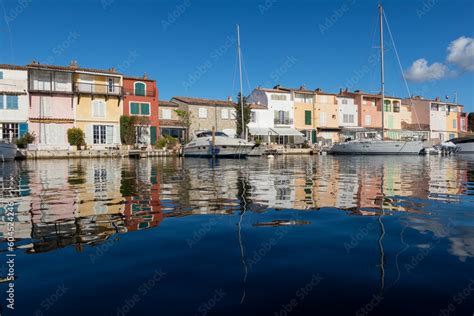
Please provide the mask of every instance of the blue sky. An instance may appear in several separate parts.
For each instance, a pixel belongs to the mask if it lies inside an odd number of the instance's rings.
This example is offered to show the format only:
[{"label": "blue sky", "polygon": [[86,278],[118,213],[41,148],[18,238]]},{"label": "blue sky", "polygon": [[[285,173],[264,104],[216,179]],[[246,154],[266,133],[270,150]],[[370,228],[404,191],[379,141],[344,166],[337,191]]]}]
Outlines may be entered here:
[{"label": "blue sky", "polygon": [[[305,86],[309,89],[321,88],[334,93],[346,87],[375,93],[379,91],[377,8],[378,1],[349,0],[341,1],[286,1],[282,0],[234,1],[227,0],[211,1],[185,0],[171,1],[113,0],[0,0],[5,16],[1,23],[0,63],[26,64],[33,60],[66,66],[72,59],[77,60],[80,66],[105,69],[115,67],[125,74],[139,76],[145,72],[157,81],[161,100],[176,95],[223,99],[238,93],[238,74],[236,70],[236,24],[240,24],[244,65],[244,93],[248,94],[256,86],[272,86],[278,84],[291,87]],[[412,94],[420,94],[430,98],[450,96],[451,101],[457,91],[459,102],[465,105],[466,111],[474,111],[474,1],[462,0],[426,0],[422,1],[386,0],[384,5],[402,64],[410,79],[409,84]],[[386,74],[386,89],[388,95],[408,96],[395,54],[387,33]]]}]

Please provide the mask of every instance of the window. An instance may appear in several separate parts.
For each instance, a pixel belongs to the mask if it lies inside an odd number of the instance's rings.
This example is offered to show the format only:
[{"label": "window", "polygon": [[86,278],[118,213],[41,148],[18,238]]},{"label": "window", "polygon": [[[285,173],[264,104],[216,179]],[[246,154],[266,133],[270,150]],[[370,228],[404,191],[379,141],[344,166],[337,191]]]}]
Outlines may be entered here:
[{"label": "window", "polygon": [[313,96],[311,95],[299,93],[295,93],[295,100],[296,102],[305,103],[313,103]]},{"label": "window", "polygon": [[45,96],[41,96],[40,99],[40,116],[43,117],[47,117],[51,116],[52,98],[53,97]]},{"label": "window", "polygon": [[198,113],[198,117],[201,118],[207,118],[207,109],[205,108],[199,108]]},{"label": "window", "polygon": [[135,82],[134,85],[134,92],[135,96],[145,96],[146,86],[144,83],[140,82]]},{"label": "window", "polygon": [[4,107],[4,95],[2,94],[0,94],[0,109],[3,109]]},{"label": "window", "polygon": [[256,112],[252,111],[251,114],[251,122],[256,123],[257,121],[257,119]]},{"label": "window", "polygon": [[114,91],[114,79],[112,78],[108,78],[108,92],[113,93]]},{"label": "window", "polygon": [[7,95],[7,102],[6,108],[9,109],[18,109],[18,96],[14,95]]},{"label": "window", "polygon": [[464,118],[461,118],[460,122],[461,128],[461,130],[464,130],[462,131],[466,130],[466,122]]},{"label": "window", "polygon": [[3,123],[2,134],[2,139],[12,141],[19,138],[19,124],[17,123]]},{"label": "window", "polygon": [[66,73],[59,72],[55,73],[55,81],[54,83],[55,87],[55,91],[71,91],[71,78],[69,73]]},{"label": "window", "polygon": [[392,110],[391,101],[387,100],[385,100],[384,103],[384,112],[392,112]]},{"label": "window", "polygon": [[438,111],[439,109],[439,105],[435,103],[434,103],[432,104],[431,105],[431,111]]},{"label": "window", "polygon": [[94,100],[92,103],[92,116],[98,118],[105,118],[105,112],[106,106],[105,101],[101,100]]},{"label": "window", "polygon": [[452,128],[456,129],[457,127],[457,119],[453,119],[452,122]]},{"label": "window", "polygon": [[348,100],[346,99],[342,99],[341,103],[344,105],[347,105],[348,104]]},{"label": "window", "polygon": [[271,96],[271,100],[278,101],[285,101],[287,100],[287,96],[283,94],[272,94]]},{"label": "window", "polygon": [[363,100],[362,104],[365,105],[367,105],[367,101],[365,100]]},{"label": "window", "polygon": [[371,125],[371,115],[366,115],[365,118],[365,125]]},{"label": "window", "polygon": [[96,144],[112,144],[113,142],[113,126],[111,125],[93,125],[93,143]]},{"label": "window", "polygon": [[350,124],[354,123],[354,115],[352,114],[343,114],[343,123]]},{"label": "window", "polygon": [[312,118],[312,114],[311,111],[305,111],[305,125],[311,125]]},{"label": "window", "polygon": [[162,109],[161,112],[162,115],[161,116],[162,119],[170,120],[171,118],[171,110],[169,109]]},{"label": "window", "polygon": [[326,124],[326,113],[324,112],[320,112],[319,115],[320,122],[320,126],[326,126],[327,122]]},{"label": "window", "polygon": [[41,71],[37,71],[39,72],[33,72],[33,86],[34,90],[47,90],[47,91],[51,90],[51,72]]},{"label": "window", "polygon": [[221,118],[224,119],[229,119],[229,110],[227,109],[222,109],[221,112]]},{"label": "window", "polygon": [[150,104],[148,103],[141,103],[131,102],[130,105],[130,114],[133,115],[138,115],[149,116],[150,114]]},{"label": "window", "polygon": [[398,102],[394,102],[393,105],[393,112],[398,113],[400,112],[400,103]]},{"label": "window", "polygon": [[0,79],[4,79],[3,74],[2,70],[1,72],[0,70]]},{"label": "window", "polygon": [[328,103],[328,97],[326,96],[320,96],[320,103],[325,103],[323,104]]}]

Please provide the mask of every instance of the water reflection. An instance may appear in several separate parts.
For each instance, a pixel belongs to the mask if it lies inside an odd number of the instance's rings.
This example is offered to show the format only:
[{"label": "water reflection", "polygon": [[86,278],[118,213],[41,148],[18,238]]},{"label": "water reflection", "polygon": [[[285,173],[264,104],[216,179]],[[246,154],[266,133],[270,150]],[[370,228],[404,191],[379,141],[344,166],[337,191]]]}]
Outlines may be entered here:
[{"label": "water reflection", "polygon": [[[208,214],[231,215],[244,209],[256,214],[272,210],[316,210],[331,208],[345,211],[348,215],[371,216],[389,215],[400,212],[426,214],[427,218],[408,217],[406,225],[421,232],[429,231],[451,241],[451,252],[463,260],[474,255],[474,231],[461,223],[457,223],[455,232],[441,232],[446,223],[439,222],[442,217],[429,215],[438,212],[442,205],[458,204],[469,195],[473,195],[474,171],[474,158],[406,157],[320,157],[281,157],[271,160],[257,158],[240,161],[222,160],[214,162],[207,160],[154,159],[142,160],[119,160],[109,159],[33,161],[1,164],[0,173],[0,202],[15,201],[15,232],[16,238],[24,241],[17,246],[29,253],[45,252],[72,245],[81,250],[83,246],[100,243],[114,235],[156,227],[166,218]],[[254,220],[254,227],[283,225],[288,222],[278,218],[265,221]],[[0,211],[0,233],[4,239],[6,232],[6,221],[3,207]],[[303,219],[299,224],[309,224]]]}]

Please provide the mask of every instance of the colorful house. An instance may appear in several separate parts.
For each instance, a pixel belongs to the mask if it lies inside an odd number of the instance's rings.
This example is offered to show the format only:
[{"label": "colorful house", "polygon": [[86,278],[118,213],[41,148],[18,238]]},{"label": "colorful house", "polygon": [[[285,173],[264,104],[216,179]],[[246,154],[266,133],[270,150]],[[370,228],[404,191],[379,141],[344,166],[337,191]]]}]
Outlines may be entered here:
[{"label": "colorful house", "polygon": [[458,136],[458,133],[460,128],[458,123],[459,119],[459,114],[462,113],[463,106],[458,104],[447,102],[443,102],[439,97],[433,100],[425,99],[420,96],[418,96],[411,99],[405,99],[404,101],[412,104],[412,109],[413,121],[417,121],[421,124],[429,125],[430,129],[430,139],[438,140],[442,142]]},{"label": "colorful house", "polygon": [[159,100],[159,108],[160,112],[159,116],[160,136],[170,136],[176,138],[181,141],[184,141],[186,129],[180,119],[180,118],[176,112],[179,108],[179,105],[176,103],[168,101]]},{"label": "colorful house", "polygon": [[29,123],[31,132],[35,133],[36,137],[35,144],[36,149],[44,149],[48,150],[57,149],[67,149],[69,145],[67,137],[67,129],[74,127],[75,106],[76,102],[73,91],[73,86],[72,81],[74,68],[39,64],[38,62],[33,62],[27,66],[29,78],[28,85],[30,105],[29,112]]},{"label": "colorful house", "polygon": [[181,97],[172,97],[171,102],[178,104],[179,108],[190,113],[191,117],[190,136],[197,130],[212,130],[213,127],[217,131],[223,132],[232,137],[236,136],[235,103],[230,100],[226,101],[220,100],[212,100],[199,98]]},{"label": "colorful house", "polygon": [[159,123],[158,92],[155,80],[148,79],[146,73],[142,78],[128,77],[123,77],[123,91],[124,95],[123,100],[123,115],[127,116],[131,116],[139,118],[136,123],[136,144],[149,145],[155,145],[159,132]]},{"label": "colorful house", "polygon": [[318,138],[323,141],[333,142],[337,142],[339,139],[340,126],[339,122],[339,112],[337,100],[337,95],[332,93],[325,93],[320,89],[316,89],[315,112],[316,121],[316,125],[318,133]]},{"label": "colorful house", "polygon": [[28,130],[28,126],[27,122],[28,118],[28,110],[29,106],[27,84],[28,86],[28,76],[26,67],[11,65],[0,65],[0,139],[6,140],[12,142],[24,135]]},{"label": "colorful house", "polygon": [[468,124],[468,114],[464,112],[460,112],[458,117],[459,121],[459,132],[464,133],[466,133],[468,129],[467,122]]},{"label": "colorful house", "polygon": [[294,102],[294,126],[297,130],[303,134],[307,142],[314,145],[317,141],[316,119],[314,107],[316,96],[315,92],[310,90],[305,90],[304,87],[300,87],[298,90],[292,89],[292,95]]},{"label": "colorful house", "polygon": [[122,75],[116,73],[115,69],[104,70],[80,68],[76,65],[74,71],[74,89],[77,99],[75,126],[83,130],[85,134],[85,140],[88,147],[94,149],[101,149],[117,147],[121,144],[120,133],[120,118],[123,114],[122,90],[123,80]]}]

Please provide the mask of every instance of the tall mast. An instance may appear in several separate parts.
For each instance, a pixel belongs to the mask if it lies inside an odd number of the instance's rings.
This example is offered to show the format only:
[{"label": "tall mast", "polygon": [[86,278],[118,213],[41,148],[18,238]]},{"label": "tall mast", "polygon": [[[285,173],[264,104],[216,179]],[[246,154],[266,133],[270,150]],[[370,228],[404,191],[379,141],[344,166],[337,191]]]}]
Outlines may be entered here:
[{"label": "tall mast", "polygon": [[384,139],[384,100],[385,96],[384,83],[384,45],[383,24],[383,10],[381,2],[379,5],[380,25],[380,45],[381,67],[381,99],[382,105],[381,103],[382,123],[382,139]]},{"label": "tall mast", "polygon": [[237,34],[238,54],[239,65],[240,85],[240,97],[241,117],[241,123],[242,128],[240,138],[244,138],[245,133],[244,116],[243,94],[242,73],[241,49],[240,44],[240,34],[239,25],[237,25]]}]

